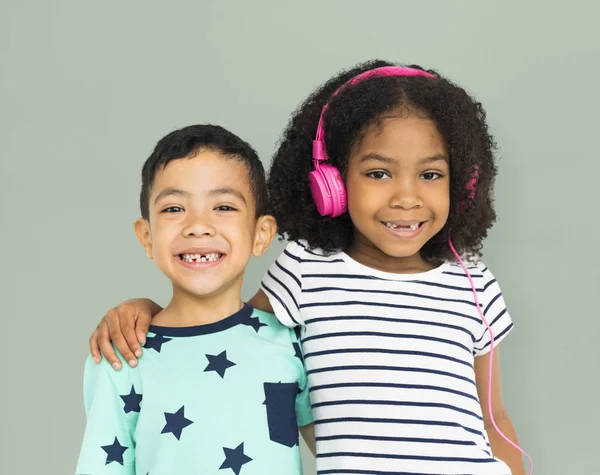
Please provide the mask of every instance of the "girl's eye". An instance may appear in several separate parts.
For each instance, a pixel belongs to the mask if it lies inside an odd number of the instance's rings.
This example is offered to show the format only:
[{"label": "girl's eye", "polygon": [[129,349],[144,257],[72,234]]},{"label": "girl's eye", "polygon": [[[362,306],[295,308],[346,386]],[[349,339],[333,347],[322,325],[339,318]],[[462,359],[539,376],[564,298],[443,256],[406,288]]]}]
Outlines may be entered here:
[{"label": "girl's eye", "polygon": [[173,207],[169,207],[162,211],[164,213],[177,213],[182,211],[184,210],[180,207],[176,206],[171,206]]},{"label": "girl's eye", "polygon": [[218,211],[230,212],[231,211],[236,211],[236,209],[231,206],[226,205],[222,205],[215,208]]},{"label": "girl's eye", "polygon": [[435,172],[426,172],[421,175],[421,176],[423,180],[429,181],[437,179],[443,176],[439,173]]},{"label": "girl's eye", "polygon": [[387,172],[381,171],[375,171],[367,174],[367,176],[372,178],[376,180],[382,180],[386,178],[389,178],[390,176]]}]

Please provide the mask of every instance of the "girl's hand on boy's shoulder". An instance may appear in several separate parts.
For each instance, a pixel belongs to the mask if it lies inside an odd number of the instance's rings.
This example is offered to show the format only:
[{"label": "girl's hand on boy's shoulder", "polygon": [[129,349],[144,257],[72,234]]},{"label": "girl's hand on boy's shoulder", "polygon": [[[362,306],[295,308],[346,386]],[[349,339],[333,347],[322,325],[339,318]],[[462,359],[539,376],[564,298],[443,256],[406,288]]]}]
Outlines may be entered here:
[{"label": "girl's hand on boy's shoulder", "polygon": [[101,361],[101,353],[116,370],[121,369],[121,362],[114,351],[113,343],[131,367],[137,366],[137,358],[142,355],[142,346],[145,342],[146,335],[152,317],[162,309],[155,303],[148,299],[131,299],[109,310],[101,320],[98,326],[89,339],[90,352],[96,363]]}]

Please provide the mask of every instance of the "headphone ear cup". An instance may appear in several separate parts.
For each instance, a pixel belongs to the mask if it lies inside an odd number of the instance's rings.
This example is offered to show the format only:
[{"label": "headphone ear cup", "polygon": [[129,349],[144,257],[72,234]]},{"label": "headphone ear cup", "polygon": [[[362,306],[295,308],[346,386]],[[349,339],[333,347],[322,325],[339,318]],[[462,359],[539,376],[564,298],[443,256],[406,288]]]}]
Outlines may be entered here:
[{"label": "headphone ear cup", "polygon": [[[328,164],[323,164],[309,173],[309,185],[313,199],[318,211],[321,216],[329,216],[333,218],[342,214],[346,211],[347,201],[345,187],[338,169]],[[328,190],[332,190],[330,194]]]},{"label": "headphone ear cup", "polygon": [[326,216],[330,215],[333,207],[331,194],[329,195],[327,186],[325,182],[325,177],[322,172],[320,167],[314,170],[309,173],[309,186],[312,196],[314,202],[318,212],[322,216]]},{"label": "headphone ear cup", "polygon": [[331,217],[336,217],[344,214],[347,210],[347,196],[344,183],[340,172],[336,167],[329,165],[325,165],[324,173],[332,191],[333,207]]}]

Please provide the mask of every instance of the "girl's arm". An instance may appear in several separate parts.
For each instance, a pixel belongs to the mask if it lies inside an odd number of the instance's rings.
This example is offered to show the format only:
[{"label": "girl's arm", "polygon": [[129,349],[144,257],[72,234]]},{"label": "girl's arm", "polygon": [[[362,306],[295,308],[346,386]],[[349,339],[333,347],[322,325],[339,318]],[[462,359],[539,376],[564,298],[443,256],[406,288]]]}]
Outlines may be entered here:
[{"label": "girl's arm", "polygon": [[302,436],[306,444],[310,450],[314,457],[316,454],[316,447],[315,436],[314,423],[299,428],[300,433]]},{"label": "girl's arm", "polygon": [[[476,357],[474,366],[478,393],[484,418],[485,428],[489,438],[493,455],[507,464],[510,468],[513,475],[525,475],[525,471],[521,453],[498,434],[491,421],[488,406],[489,359],[490,353]],[[501,381],[498,348],[494,348],[493,355],[492,384],[492,412],[496,424],[503,434],[516,444],[519,445],[515,429],[505,408],[502,400]]]},{"label": "girl's arm", "polygon": [[[113,345],[119,350],[130,366],[135,367],[137,363],[137,358],[141,356],[143,344],[152,318],[163,309],[151,299],[139,298],[125,301],[107,312],[89,339],[90,352],[96,363],[101,362],[101,353],[111,365],[117,370],[121,369],[122,365],[114,350]],[[268,312],[274,312],[267,297],[260,289],[248,303],[253,307]]]},{"label": "girl's arm", "polygon": [[142,353],[141,345],[145,343],[146,336],[152,317],[161,311],[162,307],[148,299],[131,299],[108,311],[102,319],[100,323],[89,339],[90,352],[95,362],[99,363],[101,359],[100,351],[115,370],[121,369],[121,362],[114,351],[113,343],[131,367],[136,367],[138,358]]},{"label": "girl's arm", "polygon": [[266,294],[261,290],[259,289],[255,295],[249,300],[248,304],[255,308],[269,313],[273,313],[273,309]]}]

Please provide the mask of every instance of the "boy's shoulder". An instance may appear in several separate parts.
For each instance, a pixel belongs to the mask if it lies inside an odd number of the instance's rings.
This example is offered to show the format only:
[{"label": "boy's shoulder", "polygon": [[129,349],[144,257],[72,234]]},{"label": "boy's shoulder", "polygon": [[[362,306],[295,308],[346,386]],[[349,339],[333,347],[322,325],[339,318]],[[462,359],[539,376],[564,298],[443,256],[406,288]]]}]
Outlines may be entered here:
[{"label": "boy's shoulder", "polygon": [[252,314],[251,318],[259,318],[259,320],[266,322],[264,323],[275,321],[277,320],[274,314],[270,312],[268,312],[252,307]]},{"label": "boy's shoulder", "polygon": [[278,340],[278,339],[287,344],[292,344],[297,342],[298,340],[297,334],[295,329],[286,326],[279,321],[274,313],[267,312],[253,308],[252,318],[258,318],[259,322],[267,327],[268,327],[268,332],[263,333],[265,337],[271,340]]},{"label": "boy's shoulder", "polygon": [[257,319],[263,325],[267,326],[271,331],[278,332],[285,332],[289,329],[281,323],[277,318],[274,313],[264,311],[259,309],[253,308],[251,318]]},{"label": "boy's shoulder", "polygon": [[137,366],[132,368],[126,361],[116,348],[114,348],[115,352],[121,363],[121,368],[117,371],[104,356],[99,363],[96,364],[92,356],[88,356],[85,362],[84,373],[84,379],[87,389],[94,388],[99,385],[105,388],[107,384],[122,391],[131,387],[132,384],[139,383],[140,379],[139,365],[144,364],[141,358]]}]

